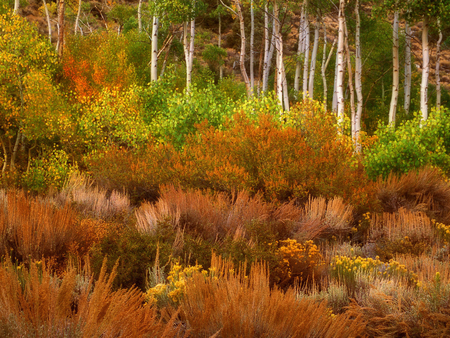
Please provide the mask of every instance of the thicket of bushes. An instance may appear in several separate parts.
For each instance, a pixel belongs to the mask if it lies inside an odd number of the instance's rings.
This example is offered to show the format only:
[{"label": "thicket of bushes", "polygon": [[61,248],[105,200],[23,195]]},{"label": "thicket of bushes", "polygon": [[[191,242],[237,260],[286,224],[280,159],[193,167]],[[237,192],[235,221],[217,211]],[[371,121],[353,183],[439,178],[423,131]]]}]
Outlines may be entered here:
[{"label": "thicket of bushes", "polygon": [[[411,119],[396,129],[380,126],[374,137],[363,140],[362,152],[356,154],[353,140],[337,126],[335,116],[324,111],[320,102],[304,101],[294,104],[289,113],[281,112],[273,94],[245,99],[245,89],[229,77],[215,85],[209,71],[200,70],[189,95],[183,93],[182,68],[170,67],[158,82],[146,85],[140,62],[142,55],[132,32],[117,37],[104,33],[83,38],[69,38],[64,59],[47,70],[39,70],[32,56],[21,55],[34,61],[24,64],[24,102],[16,96],[7,97],[20,85],[11,80],[6,91],[0,92],[3,160],[0,199],[0,281],[0,335],[6,337],[90,336],[283,337],[444,336],[448,334],[450,303],[450,185],[448,181],[449,118],[447,108],[432,114],[426,123]],[[13,17],[11,31],[23,29],[24,23]],[[43,44],[46,60],[57,60],[53,52]]]}]

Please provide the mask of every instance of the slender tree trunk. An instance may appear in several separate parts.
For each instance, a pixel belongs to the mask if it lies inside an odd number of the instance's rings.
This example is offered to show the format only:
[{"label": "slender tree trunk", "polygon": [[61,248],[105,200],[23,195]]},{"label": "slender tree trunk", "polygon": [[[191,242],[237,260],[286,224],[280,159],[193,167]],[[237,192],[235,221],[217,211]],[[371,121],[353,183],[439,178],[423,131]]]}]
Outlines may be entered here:
[{"label": "slender tree trunk", "polygon": [[[192,73],[193,57],[194,49],[195,27],[195,20],[193,20],[189,23],[185,21],[184,26],[183,43],[185,55],[186,69],[186,93],[189,94],[190,92],[190,88],[192,80]],[[188,23],[191,29],[188,31]]]},{"label": "slender tree trunk", "polygon": [[305,9],[305,3],[303,2],[301,9],[301,16],[299,24],[299,30],[297,55],[296,68],[294,80],[294,94],[296,99],[297,99],[299,90],[301,71],[301,62],[300,57],[304,52],[304,31]]},{"label": "slender tree trunk", "polygon": [[193,65],[194,51],[195,31],[195,19],[192,19],[190,23],[190,34],[189,53],[189,73],[188,77],[189,85],[190,87],[192,77]]},{"label": "slender tree trunk", "polygon": [[4,175],[5,171],[6,171],[8,159],[8,155],[6,147],[4,143],[3,137],[0,137],[0,140],[4,154],[4,159],[2,169],[2,175]]},{"label": "slender tree trunk", "polygon": [[269,27],[268,23],[269,21],[268,8],[266,4],[265,11],[265,34],[266,34],[265,47],[264,65],[263,72],[263,82],[262,91],[266,94],[268,87],[268,81],[271,65],[273,55],[275,48],[275,15],[273,15],[272,36],[269,44]]},{"label": "slender tree trunk", "polygon": [[422,117],[423,121],[426,121],[428,117],[428,89],[429,67],[430,69],[429,60],[429,47],[428,36],[429,26],[428,17],[424,16],[423,22],[422,37],[422,42],[423,60],[422,71],[421,94],[421,107]]},{"label": "slender tree trunk", "polygon": [[50,18],[46,2],[46,0],[43,0],[45,12],[46,13],[46,17],[48,26],[48,31],[49,39],[50,45],[52,41],[52,31]]},{"label": "slender tree trunk", "polygon": [[334,111],[337,115],[338,105],[338,89],[337,85],[338,73],[338,67],[339,53],[339,49],[338,47],[336,51],[335,64],[335,71],[333,89],[332,107],[333,113]]},{"label": "slender tree trunk", "polygon": [[356,20],[356,31],[355,42],[356,46],[355,67],[355,84],[357,100],[357,106],[354,123],[353,122],[354,130],[354,138],[355,150],[358,154],[361,150],[360,137],[361,125],[361,121],[363,106],[362,83],[362,68],[360,34],[360,25],[359,0],[356,0],[355,12]]},{"label": "slender tree trunk", "polygon": [[355,99],[353,81],[353,77],[352,66],[351,62],[349,46],[348,41],[348,32],[346,22],[345,20],[345,47],[346,57],[348,72],[348,83],[350,94],[351,119],[352,129],[352,138],[355,139],[355,131],[354,124],[356,116],[355,103]]},{"label": "slender tree trunk", "polygon": [[170,51],[172,44],[173,38],[173,34],[172,36],[168,42],[167,51],[166,51],[162,67],[161,68],[160,77],[162,77],[164,73],[166,66],[166,65]]},{"label": "slender tree trunk", "polygon": [[14,9],[13,13],[17,15],[18,14],[19,6],[20,6],[20,2],[19,0],[15,0],[14,5]]},{"label": "slender tree trunk", "polygon": [[411,28],[407,21],[405,24],[405,69],[404,92],[404,108],[407,115],[409,114],[411,98],[411,80],[412,76],[411,57],[411,32],[412,34]]},{"label": "slender tree trunk", "polygon": [[152,42],[151,46],[152,50],[151,59],[151,81],[157,81],[158,75],[157,76],[158,56],[158,37],[159,23],[159,19],[156,15],[153,17],[152,34]]},{"label": "slender tree trunk", "polygon": [[325,71],[326,71],[325,67],[327,54],[327,35],[325,21],[323,24],[323,37],[324,41],[323,48],[322,62],[321,67],[321,71],[323,86],[323,98],[324,110],[327,111],[327,86],[326,75]]},{"label": "slender tree trunk", "polygon": [[64,39],[65,31],[64,27],[65,25],[64,21],[65,11],[65,0],[59,0],[58,13],[58,25],[59,29],[58,34],[58,54],[61,59],[63,55],[64,45]]},{"label": "slender tree trunk", "polygon": [[250,85],[253,95],[254,89],[254,8],[254,4],[253,0],[251,0],[250,3],[251,24],[250,41]]},{"label": "slender tree trunk", "polygon": [[310,39],[310,30],[308,14],[308,0],[305,0],[305,17],[304,24],[305,44],[304,55],[305,55],[304,59],[303,80],[303,100],[304,98],[305,100],[308,95],[308,79],[309,61]]},{"label": "slender tree trunk", "polygon": [[[77,33],[77,29],[79,28],[79,19],[81,11],[81,8],[82,0],[79,0],[78,9],[76,18],[74,28],[74,35],[78,34]],[[81,26],[80,28],[80,34],[81,32]]]},{"label": "slender tree trunk", "polygon": [[392,94],[389,115],[389,124],[395,127],[396,114],[398,102],[399,84],[399,37],[398,33],[399,27],[399,12],[395,11],[394,15],[393,28],[393,79]]},{"label": "slender tree trunk", "polygon": [[339,16],[338,47],[338,62],[337,81],[336,85],[337,89],[337,100],[338,110],[337,108],[338,116],[338,122],[341,128],[343,127],[344,117],[345,112],[344,91],[343,85],[344,79],[344,57],[345,33],[344,35],[345,27],[345,19],[344,15],[345,5],[345,0],[340,0]]},{"label": "slender tree trunk", "polygon": [[235,0],[235,3],[237,12],[236,12],[239,20],[240,26],[241,41],[240,62],[240,66],[241,72],[244,82],[246,86],[248,98],[252,96],[252,90],[247,72],[245,66],[246,43],[244,18],[242,11],[241,4],[240,0]]},{"label": "slender tree trunk", "polygon": [[138,14],[138,30],[140,34],[142,31],[142,0],[139,0],[138,9],[137,16]]},{"label": "slender tree trunk", "polygon": [[264,94],[267,89],[267,86],[266,75],[268,67],[269,45],[269,21],[268,6],[266,1],[264,8],[264,59],[263,63],[262,80],[262,91]]},{"label": "slender tree trunk", "polygon": [[324,91],[323,94],[324,110],[327,111],[327,103],[328,91],[326,75],[326,70],[331,59],[331,58],[336,42],[337,39],[334,40],[331,48],[327,58],[326,59],[327,40],[327,36],[325,22],[324,24],[324,50],[322,64],[322,75],[323,87]]},{"label": "slender tree trunk", "polygon": [[313,50],[311,56],[311,61],[309,77],[309,84],[308,89],[310,97],[312,100],[314,97],[314,87],[315,71],[317,58],[317,54],[319,42],[320,23],[320,19],[318,16],[316,19],[315,28],[314,41]]},{"label": "slender tree trunk", "polygon": [[441,48],[441,44],[443,37],[441,29],[440,19],[438,19],[439,38],[437,42],[436,51],[436,67],[435,71],[436,81],[436,96],[437,94],[436,101],[436,108],[439,112],[440,109],[441,103],[441,93],[440,72],[440,64]]},{"label": "slender tree trunk", "polygon": [[283,48],[281,39],[282,39],[280,31],[279,10],[277,1],[275,1],[273,6],[274,6],[275,27],[276,49],[276,75],[277,73],[276,82],[276,89],[278,100],[282,108],[283,106],[283,73],[282,69],[283,63]]},{"label": "slender tree trunk", "polygon": [[[221,48],[221,33],[222,35],[221,26],[221,15],[220,12],[218,16],[219,22],[219,26],[218,43],[218,47]],[[222,79],[223,77],[223,66],[224,65],[220,64],[219,69],[219,79]]]},{"label": "slender tree trunk", "polygon": [[283,96],[284,111],[289,111],[290,109],[289,102],[288,89],[286,76],[284,62],[282,58],[281,60],[282,74],[282,78]]}]

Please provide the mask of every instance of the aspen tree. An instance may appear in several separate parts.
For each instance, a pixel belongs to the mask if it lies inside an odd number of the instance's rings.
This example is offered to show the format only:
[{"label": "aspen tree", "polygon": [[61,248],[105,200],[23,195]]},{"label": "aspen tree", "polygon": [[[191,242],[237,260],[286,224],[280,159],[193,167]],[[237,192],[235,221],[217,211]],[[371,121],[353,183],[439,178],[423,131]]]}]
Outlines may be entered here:
[{"label": "aspen tree", "polygon": [[359,141],[361,128],[361,121],[363,105],[362,84],[362,67],[361,54],[360,29],[361,25],[360,20],[360,14],[359,9],[360,5],[359,0],[356,0],[355,9],[356,25],[355,48],[356,46],[355,65],[355,86],[357,98],[357,107],[355,117],[353,122],[352,120],[352,128],[353,132],[352,135],[354,139],[355,147],[356,152],[360,152],[361,146]]},{"label": "aspen tree", "polygon": [[338,49],[337,72],[337,78],[336,82],[337,94],[337,110],[338,122],[341,128],[343,127],[345,109],[344,94],[343,81],[344,83],[344,57],[345,33],[344,35],[345,27],[345,19],[344,15],[345,5],[345,0],[340,0],[339,12],[339,16],[338,21],[339,21],[338,42]]},{"label": "aspen tree", "polygon": [[393,80],[391,101],[390,105],[389,118],[389,124],[395,127],[396,114],[398,101],[399,85],[399,12],[397,9],[394,13],[393,28]]}]

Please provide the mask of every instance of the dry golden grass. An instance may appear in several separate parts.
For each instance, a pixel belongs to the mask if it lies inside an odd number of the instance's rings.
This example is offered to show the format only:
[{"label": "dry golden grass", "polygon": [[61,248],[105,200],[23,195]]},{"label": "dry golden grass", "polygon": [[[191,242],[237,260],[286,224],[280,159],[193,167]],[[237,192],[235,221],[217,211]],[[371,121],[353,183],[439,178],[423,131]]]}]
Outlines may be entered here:
[{"label": "dry golden grass", "polygon": [[2,241],[1,246],[2,253],[10,254],[9,250],[13,250],[13,256],[21,260],[30,258],[37,259],[53,256],[64,256],[71,244],[76,241],[81,230],[77,223],[76,214],[74,210],[67,204],[59,208],[54,206],[48,202],[26,197],[22,191],[10,191],[6,193],[1,201],[0,214],[0,233]]},{"label": "dry golden grass", "polygon": [[450,223],[450,205],[448,202],[450,199],[450,183],[445,181],[438,169],[434,168],[425,168],[416,172],[412,171],[407,174],[399,176],[392,174],[385,180],[378,182],[378,197],[385,212],[395,212],[402,208],[414,211],[422,211],[427,213],[430,218],[434,218],[441,222],[446,223]]},{"label": "dry golden grass", "polygon": [[369,239],[373,241],[383,240],[394,241],[403,239],[406,237],[415,241],[419,241],[429,243],[431,244],[435,235],[432,223],[425,213],[421,212],[413,212],[402,208],[396,213],[390,213],[374,214],[371,220],[371,224],[369,232]]},{"label": "dry golden grass", "polygon": [[277,207],[263,201],[261,195],[251,196],[246,192],[233,193],[231,197],[224,193],[205,193],[199,190],[191,190],[187,191],[171,186],[166,186],[161,189],[161,197],[155,204],[145,203],[136,211],[137,227],[140,232],[147,233],[153,233],[160,221],[170,221],[174,227],[184,228],[188,231],[193,232],[206,238],[214,240],[228,236],[237,239],[246,237],[246,231],[245,226],[252,222],[272,222],[281,227],[287,223],[296,221],[301,213],[300,209],[294,206],[294,202],[287,203]]},{"label": "dry golden grass", "polygon": [[351,227],[353,207],[349,205],[346,205],[340,197],[336,197],[328,201],[322,197],[317,198],[310,198],[306,204],[297,229],[297,236],[306,239],[314,239],[318,237],[331,235],[340,236],[347,234]]},{"label": "dry golden grass", "polygon": [[144,306],[144,301],[142,293],[136,289],[112,291],[111,285],[115,275],[115,268],[109,276],[105,270],[105,263],[97,282],[85,274],[79,275],[73,267],[67,269],[62,279],[53,276],[44,264],[31,263],[30,268],[15,268],[10,262],[6,262],[0,269],[0,281],[2,285],[0,292],[0,336],[5,337],[127,337],[134,338],[149,335],[157,337],[177,337],[182,327],[177,328],[175,324],[176,312],[167,323],[158,318],[156,310],[149,306]]},{"label": "dry golden grass", "polygon": [[62,190],[58,193],[57,198],[61,204],[65,204],[69,203],[74,204],[78,212],[87,217],[91,217],[105,219],[110,219],[117,215],[124,214],[130,211],[130,201],[127,195],[114,190],[110,193],[106,190],[98,187],[94,187],[92,181],[82,175],[76,173],[71,175]]},{"label": "dry golden grass", "polygon": [[253,264],[249,277],[244,276],[245,269],[240,269],[234,273],[225,273],[232,268],[228,263],[216,259],[211,265],[218,271],[223,271],[220,278],[206,278],[200,274],[195,275],[191,281],[187,284],[186,293],[181,306],[181,314],[192,333],[192,337],[208,337],[212,336],[221,337],[357,337],[364,331],[365,325],[360,316],[352,317],[346,314],[333,316],[324,301],[319,304],[312,300],[297,300],[295,291],[291,288],[286,292],[270,288],[267,267],[263,264]]}]

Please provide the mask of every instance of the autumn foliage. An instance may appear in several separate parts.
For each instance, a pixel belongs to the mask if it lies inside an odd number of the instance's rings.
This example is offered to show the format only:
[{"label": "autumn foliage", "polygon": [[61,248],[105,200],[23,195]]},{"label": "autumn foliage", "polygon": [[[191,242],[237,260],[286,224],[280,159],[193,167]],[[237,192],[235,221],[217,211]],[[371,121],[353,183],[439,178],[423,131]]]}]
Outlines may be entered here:
[{"label": "autumn foliage", "polygon": [[135,76],[134,68],[130,65],[125,51],[127,43],[126,39],[104,32],[102,33],[94,34],[82,39],[72,36],[68,39],[62,62],[64,80],[72,91],[76,93],[79,98],[95,98],[104,88],[120,90],[126,88],[133,83]]},{"label": "autumn foliage", "polygon": [[112,148],[101,154],[91,158],[88,162],[93,175],[108,187],[116,189],[123,187],[132,192],[139,190],[153,194],[153,198],[157,196],[158,187],[162,184],[171,183],[185,187],[230,192],[237,190],[245,190],[253,194],[262,193],[266,199],[275,199],[279,201],[286,201],[295,198],[305,201],[309,195],[330,198],[338,196],[357,207],[367,208],[374,203],[374,184],[369,181],[357,157],[353,155],[352,146],[345,137],[339,139],[331,116],[321,115],[304,120],[303,128],[285,127],[271,116],[265,115],[260,116],[256,123],[241,114],[237,114],[222,131],[205,125],[199,125],[197,133],[190,136],[182,150],[178,151],[169,145],[149,144],[147,149],[137,152]]}]

